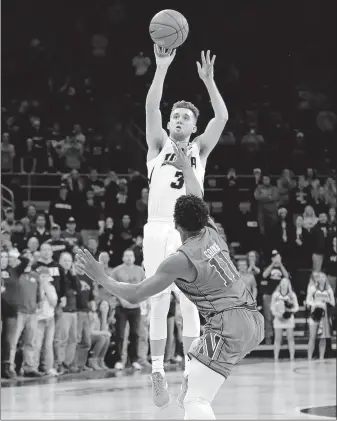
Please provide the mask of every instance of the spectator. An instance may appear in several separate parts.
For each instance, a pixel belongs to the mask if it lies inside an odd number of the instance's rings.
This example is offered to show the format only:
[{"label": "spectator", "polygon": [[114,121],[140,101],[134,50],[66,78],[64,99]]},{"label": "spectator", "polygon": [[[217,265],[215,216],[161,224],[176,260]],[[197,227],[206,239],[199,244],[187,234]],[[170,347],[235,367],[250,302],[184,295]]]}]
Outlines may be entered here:
[{"label": "spectator", "polygon": [[63,239],[61,237],[61,228],[58,224],[54,224],[51,228],[51,237],[46,243],[50,245],[52,249],[54,259],[58,261],[62,253],[68,250],[68,246],[67,242]]},{"label": "spectator", "polygon": [[88,241],[88,250],[97,261],[99,257],[99,255],[98,242],[96,238],[89,238]]},{"label": "spectator", "polygon": [[36,237],[40,245],[44,243],[50,239],[51,237],[50,231],[47,229],[46,224],[46,215],[43,213],[41,213],[37,215],[36,220],[36,224],[35,229],[31,231],[30,236],[31,237]]},{"label": "spectator", "polygon": [[105,223],[104,231],[99,237],[99,250],[105,251],[109,254],[110,266],[113,267],[117,266],[120,262],[117,257],[116,253],[115,253],[117,245],[117,241],[114,228],[114,221],[111,217],[107,217]]},{"label": "spectator", "polygon": [[[30,272],[30,262],[26,266],[25,272],[20,275],[16,286],[15,297],[17,304],[17,320],[15,333],[10,344],[10,369],[13,373],[15,369],[15,357],[19,340],[24,331],[23,356],[23,363],[22,368],[24,372],[24,376],[31,377],[39,377],[42,375],[35,368],[35,357],[34,340],[37,327],[37,317],[36,312],[40,301],[39,278],[37,272]],[[18,258],[14,264],[14,268],[20,266],[20,262]]]},{"label": "spectator", "polygon": [[37,160],[38,152],[36,147],[34,144],[33,140],[31,138],[27,138],[26,141],[25,145],[20,152],[20,167],[21,173],[34,173],[36,172],[37,164]]},{"label": "spectator", "polygon": [[273,250],[271,254],[271,264],[263,271],[261,284],[261,288],[263,303],[263,312],[265,319],[265,341],[267,345],[271,345],[272,341],[273,332],[271,307],[271,300],[272,294],[278,284],[282,278],[287,278],[289,277],[288,273],[286,269],[283,265],[281,256],[277,250]]},{"label": "spectator", "polygon": [[66,223],[66,230],[61,233],[61,238],[64,239],[68,246],[68,249],[72,251],[75,246],[81,247],[83,244],[83,239],[81,233],[76,231],[76,222],[74,217],[69,217]]},{"label": "spectator", "polygon": [[81,205],[85,197],[85,182],[76,169],[73,169],[70,174],[65,177],[64,182],[68,189],[68,197],[74,211],[74,215],[77,215]]},{"label": "spectator", "polygon": [[99,168],[101,173],[105,173],[108,167],[107,162],[108,154],[109,150],[108,149],[105,141],[102,135],[98,133],[94,133],[92,137],[88,143],[87,141],[87,146],[86,150],[87,154],[87,158],[86,160],[89,167]]},{"label": "spectator", "polygon": [[92,313],[90,313],[91,321],[91,342],[92,344],[91,355],[88,361],[88,366],[95,370],[104,370],[108,369],[105,363],[105,358],[110,345],[110,341],[111,333],[109,330],[108,320],[109,310],[109,305],[107,301],[102,301],[98,303],[98,308],[96,311],[96,304],[94,301],[92,309]]},{"label": "spectator", "polygon": [[35,237],[30,237],[27,243],[27,250],[31,255],[34,261],[34,262],[38,259],[40,254],[39,250],[40,244],[37,238]]},{"label": "spectator", "polygon": [[247,254],[247,256],[248,270],[247,268],[248,273],[252,273],[255,279],[260,275],[261,271],[261,270],[259,267],[259,257],[257,252],[253,250]]},{"label": "spectator", "polygon": [[291,192],[294,187],[294,181],[292,178],[292,174],[289,169],[284,169],[281,176],[277,181],[277,185],[279,193],[279,205],[282,206],[287,206],[289,203]]},{"label": "spectator", "polygon": [[5,211],[5,218],[1,223],[1,230],[7,231],[7,232],[11,233],[15,225],[15,217],[14,212],[12,208],[7,208]]},{"label": "spectator", "polygon": [[334,294],[336,294],[337,274],[337,246],[336,235],[332,240],[332,246],[330,250],[329,249],[327,253],[326,266],[326,272],[328,279],[329,284],[333,290]]},{"label": "spectator", "polygon": [[241,277],[241,278],[245,284],[255,300],[256,300],[257,296],[257,286],[256,281],[254,275],[250,272],[248,272],[248,264],[246,260],[244,259],[240,259],[237,263],[238,270]]},{"label": "spectator", "polygon": [[102,211],[100,205],[96,204],[94,200],[94,193],[92,190],[88,190],[86,194],[86,201],[81,207],[81,212],[78,217],[78,223],[81,230],[84,245],[88,246],[88,241],[89,237],[96,238],[103,232],[104,226],[104,222],[102,219]]},{"label": "spectator", "polygon": [[143,260],[143,236],[140,234],[139,233],[136,237],[135,242],[130,248],[134,253],[135,257],[135,264],[139,266],[142,266]]},{"label": "spectator", "polygon": [[336,207],[337,193],[336,181],[335,177],[328,177],[324,185],[325,192],[325,196],[330,206]]},{"label": "spectator", "polygon": [[104,182],[105,190],[104,197],[105,209],[104,209],[106,217],[112,217],[116,216],[116,212],[117,194],[118,189],[117,185],[118,179],[116,173],[113,171],[109,171],[108,175]]},{"label": "spectator", "polygon": [[323,263],[324,256],[327,251],[328,245],[328,234],[327,217],[326,213],[319,213],[319,219],[317,223],[312,230],[313,246],[314,244],[312,257],[313,267],[314,271],[320,272],[322,267]]},{"label": "spectator", "polygon": [[274,358],[277,362],[279,358],[279,353],[281,348],[283,331],[286,330],[287,334],[288,344],[290,356],[290,360],[294,360],[295,356],[295,345],[294,336],[295,320],[294,315],[299,309],[297,297],[293,290],[289,279],[283,278],[278,285],[272,295],[271,307],[271,311],[274,317],[273,325],[275,334],[274,345]]},{"label": "spectator", "polygon": [[80,283],[72,267],[73,261],[72,255],[66,252],[60,256],[59,262],[62,269],[62,277],[60,283],[60,307],[62,310],[56,320],[54,343],[55,364],[59,374],[63,374],[67,372],[78,372],[79,370],[75,364],[75,360],[77,340],[77,296],[80,292]]},{"label": "spectator", "polygon": [[311,193],[312,198],[311,203],[313,207],[316,214],[323,213],[327,213],[329,208],[329,200],[326,194],[326,192],[324,186],[318,186],[318,187],[312,190]]},{"label": "spectator", "polygon": [[[118,304],[116,308],[116,340],[118,352],[117,362],[115,366],[116,369],[123,369],[124,365],[122,361],[122,354],[126,322],[128,321],[130,326],[129,335],[128,358],[129,356],[132,367],[136,369],[142,369],[138,361],[138,344],[140,316],[140,304],[131,304],[124,300],[118,298]],[[129,250],[126,250],[123,255],[123,264],[113,270],[112,277],[118,282],[135,284],[140,282],[145,279],[145,274],[142,268],[134,264],[135,258],[133,251]]]},{"label": "spectator", "polygon": [[43,243],[40,247],[40,253],[39,257],[36,262],[33,266],[33,271],[39,272],[43,268],[48,268],[50,274],[52,278],[51,282],[55,289],[59,298],[60,296],[60,279],[62,270],[58,262],[53,259],[53,251],[52,247],[50,243]]},{"label": "spectator", "polygon": [[311,190],[317,188],[320,184],[320,183],[316,175],[316,171],[312,168],[307,168],[306,173],[306,181],[310,189]]},{"label": "spectator", "polygon": [[59,196],[50,204],[49,211],[50,227],[57,223],[63,229],[65,229],[67,220],[72,216],[73,211],[72,206],[68,197],[68,190],[66,184],[61,184],[59,192]]},{"label": "spectator", "polygon": [[291,193],[290,205],[291,213],[294,214],[295,218],[300,214],[302,215],[305,207],[309,204],[311,196],[311,191],[303,175],[300,175],[298,178],[297,187],[294,188]]},{"label": "spectator", "polygon": [[132,58],[132,66],[134,67],[135,71],[135,75],[139,77],[144,76],[147,72],[151,64],[151,61],[149,57],[145,56],[143,52],[139,52],[139,54]]},{"label": "spectator", "polygon": [[28,138],[31,138],[33,142],[33,147],[35,151],[36,161],[37,165],[36,166],[36,172],[47,172],[49,167],[48,152],[48,143],[44,132],[41,127],[41,121],[39,117],[31,117],[31,126],[28,131]]},{"label": "spectator", "polygon": [[37,213],[36,206],[32,204],[29,204],[27,208],[27,212],[25,217],[23,217],[21,221],[23,224],[25,228],[26,235],[28,235],[35,230],[36,225]]},{"label": "spectator", "polygon": [[63,165],[66,170],[80,170],[82,164],[84,159],[83,156],[83,145],[79,142],[73,137],[69,137],[67,136],[63,144],[62,151]]},{"label": "spectator", "polygon": [[293,245],[294,229],[293,221],[289,221],[287,208],[280,208],[278,211],[278,219],[277,224],[275,228],[274,238],[274,242],[273,246],[279,250],[287,266],[289,265],[292,260],[292,251],[291,246]]},{"label": "spectator", "polygon": [[50,149],[51,155],[53,162],[53,166],[56,171],[60,171],[63,169],[62,162],[62,149],[64,144],[64,140],[65,136],[61,133],[61,128],[59,123],[55,122],[48,137],[48,139],[50,143]]},{"label": "spectator", "polygon": [[332,234],[333,235],[336,231],[336,208],[332,207],[331,207],[328,212],[328,224],[329,230]]},{"label": "spectator", "polygon": [[256,212],[252,208],[251,202],[240,202],[239,207],[240,212],[238,215],[238,224],[236,229],[234,233],[236,234],[234,240],[239,241],[243,253],[252,248],[260,248],[261,244],[261,237],[259,227],[258,225]]},{"label": "spectator", "polygon": [[19,252],[23,252],[22,251],[26,246],[27,242],[27,238],[25,234],[25,230],[23,225],[21,221],[16,221],[12,229],[11,235],[11,239],[13,247],[18,249]]},{"label": "spectator", "polygon": [[86,136],[84,135],[81,127],[80,124],[74,124],[73,129],[73,137],[75,141],[83,147],[85,143],[86,139]]},{"label": "spectator", "polygon": [[90,172],[87,182],[87,190],[92,191],[94,194],[95,198],[98,198],[97,202],[100,202],[102,197],[103,197],[105,190],[104,183],[103,181],[99,179],[97,169],[91,169]]},{"label": "spectator", "polygon": [[317,222],[318,219],[317,218],[315,214],[314,210],[312,206],[309,205],[305,207],[303,215],[303,226],[308,229],[312,229]]},{"label": "spectator", "polygon": [[322,361],[325,355],[326,343],[326,339],[331,337],[331,322],[328,310],[330,306],[335,306],[335,298],[331,286],[328,284],[326,275],[323,272],[319,273],[317,282],[313,285],[309,285],[307,294],[306,303],[310,309],[309,328],[308,359],[311,360],[314,351],[316,339],[317,337],[319,340],[319,357]]},{"label": "spectator", "polygon": [[141,192],[141,198],[136,201],[136,205],[137,217],[135,227],[138,230],[142,230],[147,221],[148,217],[148,204],[149,192],[148,188],[143,188]]},{"label": "spectator", "polygon": [[48,375],[57,376],[57,371],[53,368],[54,362],[53,344],[55,329],[55,323],[54,319],[55,311],[58,301],[58,297],[55,289],[52,283],[54,278],[51,276],[47,267],[41,267],[38,274],[41,302],[40,306],[37,312],[37,327],[34,341],[35,357],[35,372],[40,371]]},{"label": "spectator", "polygon": [[1,151],[1,172],[5,173],[6,172],[13,172],[15,153],[15,149],[14,145],[10,143],[10,137],[9,133],[6,132],[2,134]]},{"label": "spectator", "polygon": [[131,227],[131,220],[130,216],[126,214],[125,216],[124,214],[120,226],[118,230],[118,241],[120,250],[124,251],[127,248],[132,246],[133,231]]},{"label": "spectator", "polygon": [[121,219],[123,215],[132,213],[131,212],[131,206],[128,195],[128,188],[126,179],[120,179],[119,182],[118,187],[118,191],[116,197],[117,201],[116,202],[116,208],[114,214],[116,218],[117,219]]},{"label": "spectator", "polygon": [[274,230],[277,222],[277,212],[279,196],[278,189],[271,185],[271,181],[270,176],[264,175],[262,180],[262,184],[257,187],[254,194],[255,198],[258,203],[258,221],[260,229],[261,234],[269,237]]},{"label": "spectator", "polygon": [[[93,311],[95,303],[94,302],[94,288],[93,281],[82,271],[78,268],[76,268],[77,275],[80,285],[80,290],[77,296],[77,338],[76,361],[76,365],[81,372],[87,369],[86,362],[88,357],[88,353],[91,347],[91,328],[90,311]],[[96,368],[94,362],[88,366],[95,370],[101,368]]]}]

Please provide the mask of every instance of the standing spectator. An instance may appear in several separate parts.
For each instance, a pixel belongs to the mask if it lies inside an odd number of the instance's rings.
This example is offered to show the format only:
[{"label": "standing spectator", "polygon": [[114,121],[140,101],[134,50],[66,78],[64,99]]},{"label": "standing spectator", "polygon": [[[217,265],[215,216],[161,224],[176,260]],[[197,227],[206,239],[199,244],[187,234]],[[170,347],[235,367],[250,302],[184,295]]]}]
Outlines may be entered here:
[{"label": "standing spectator", "polygon": [[79,142],[73,137],[66,137],[63,144],[62,151],[63,165],[66,170],[80,170],[83,160],[84,160],[83,155],[83,145]]},{"label": "standing spectator", "polygon": [[60,279],[62,270],[58,262],[53,259],[53,253],[52,246],[48,243],[43,243],[40,248],[40,255],[36,263],[32,267],[34,271],[39,272],[43,268],[48,268],[49,273],[53,279],[51,281],[59,298],[60,296]]},{"label": "standing spectator", "polygon": [[5,211],[5,218],[1,223],[1,230],[7,231],[7,232],[11,233],[15,225],[15,217],[14,212],[12,208],[7,208]]},{"label": "standing spectator", "polygon": [[110,266],[115,267],[121,262],[116,257],[115,251],[117,246],[117,242],[114,227],[114,221],[111,217],[107,217],[105,223],[104,232],[100,235],[99,240],[99,250],[105,251],[109,254],[110,262]]},{"label": "standing spectator", "polygon": [[62,275],[60,285],[60,305],[62,311],[56,320],[54,344],[55,362],[59,375],[67,372],[78,372],[79,370],[75,364],[75,360],[77,340],[77,297],[80,292],[80,283],[72,267],[73,261],[72,255],[66,252],[60,256],[59,262],[62,269]]},{"label": "standing spectator", "polygon": [[148,188],[143,188],[141,192],[141,198],[136,201],[136,213],[137,215],[135,228],[137,229],[135,230],[142,230],[147,221],[148,217],[148,202],[149,192]]},{"label": "standing spectator", "polygon": [[22,149],[20,155],[20,167],[21,173],[34,173],[36,172],[37,164],[37,158],[38,154],[36,146],[35,146],[33,141],[31,138],[27,138],[25,146]]},{"label": "standing spectator", "polygon": [[51,237],[50,231],[47,229],[46,224],[46,215],[43,213],[41,213],[37,215],[36,220],[36,225],[34,230],[30,233],[30,237],[36,237],[39,242],[40,245],[44,243],[50,239]]},{"label": "standing spectator", "polygon": [[289,202],[292,189],[293,189],[295,184],[293,178],[292,180],[292,175],[289,169],[284,169],[281,176],[277,181],[277,185],[279,192],[279,205],[282,206],[287,206]]},{"label": "standing spectator", "polygon": [[[118,304],[116,308],[116,338],[118,353],[117,362],[115,366],[116,369],[123,369],[124,365],[122,361],[122,357],[124,337],[126,322],[128,321],[130,326],[129,333],[129,337],[128,356],[134,369],[142,369],[138,361],[138,340],[140,316],[140,304],[131,304],[124,300],[118,298]],[[123,264],[114,269],[112,276],[117,282],[128,283],[134,284],[139,283],[145,279],[145,275],[144,271],[141,267],[134,265],[135,257],[132,250],[126,250],[123,255]]]},{"label": "standing spectator", "polygon": [[237,263],[239,273],[248,290],[249,290],[255,300],[256,300],[257,296],[257,286],[256,281],[254,275],[250,272],[248,272],[248,265],[246,260],[244,259],[239,259]]},{"label": "standing spectator", "polygon": [[[36,262],[39,257],[40,253],[38,250],[39,250],[40,244],[37,238],[35,237],[30,237],[28,241],[27,242],[27,247],[26,251],[32,256],[34,263]],[[24,250],[23,253],[25,252]]]},{"label": "standing spectator", "polygon": [[64,179],[64,183],[68,189],[68,194],[67,198],[68,198],[71,204],[73,211],[73,216],[77,216],[80,210],[81,204],[85,198],[85,182],[76,169],[73,169],[68,176]]},{"label": "standing spectator", "polygon": [[324,186],[325,192],[325,196],[330,206],[336,207],[337,195],[337,193],[336,178],[331,176],[327,178],[325,183]]},{"label": "standing spectator", "polygon": [[68,249],[72,251],[75,246],[81,247],[83,244],[83,240],[82,236],[80,232],[76,231],[76,222],[74,217],[69,217],[66,224],[66,230],[61,233],[61,238],[65,240],[68,245]]},{"label": "standing spectator", "polygon": [[294,231],[294,227],[293,222],[289,220],[288,216],[288,212],[286,208],[280,208],[278,211],[278,219],[273,238],[273,247],[279,250],[286,264],[286,266],[290,267],[290,263],[293,259],[292,258],[292,251],[291,247],[293,244]]},{"label": "standing spectator", "polygon": [[147,72],[151,64],[151,61],[149,57],[145,56],[143,52],[139,52],[139,54],[132,58],[132,66],[134,67],[135,71],[135,75],[138,77],[144,76]]},{"label": "standing spectator", "polygon": [[271,185],[271,181],[270,176],[264,175],[262,180],[262,184],[257,187],[254,194],[256,200],[258,204],[258,221],[260,229],[261,234],[269,238],[276,225],[277,219],[277,213],[279,196],[278,189]]},{"label": "standing spectator", "polygon": [[274,317],[273,325],[275,333],[274,346],[274,358],[277,362],[279,358],[279,353],[281,348],[283,331],[286,330],[287,334],[288,344],[290,356],[290,360],[294,360],[295,356],[295,343],[294,336],[295,320],[294,315],[299,309],[297,297],[292,288],[289,279],[283,278],[278,285],[272,295],[271,307],[271,311]]},{"label": "standing spectator", "polygon": [[316,214],[316,215],[320,213],[327,213],[329,208],[329,200],[326,194],[326,192],[324,186],[318,186],[318,187],[312,190],[311,193],[312,198],[311,203],[313,207]]},{"label": "standing spectator", "polygon": [[68,197],[68,190],[66,184],[61,184],[58,197],[50,204],[49,211],[50,227],[57,223],[63,229],[65,229],[67,220],[72,216],[73,211],[72,206]]},{"label": "standing spectator", "polygon": [[328,281],[334,293],[335,294],[336,294],[337,274],[337,240],[335,235],[332,240],[332,246],[330,250],[328,250],[327,255],[326,262],[325,267],[326,265],[326,272],[328,279]]},{"label": "standing spectator", "polygon": [[226,204],[224,214],[225,212],[224,224],[225,222],[225,230],[230,242],[234,241],[236,240],[235,236],[238,225],[238,214],[239,196],[239,192],[236,174],[235,169],[230,168],[227,175],[226,182],[224,190],[224,200]]},{"label": "standing spectator", "polygon": [[316,224],[318,220],[312,206],[309,205],[305,207],[303,215],[303,226],[308,229],[312,229]]},{"label": "standing spectator", "polygon": [[50,245],[52,249],[53,253],[53,256],[55,260],[59,260],[61,254],[66,251],[68,250],[68,246],[67,242],[63,239],[61,237],[61,228],[58,224],[54,224],[51,228],[51,237],[46,243]]},{"label": "standing spectator", "polygon": [[309,204],[311,197],[311,192],[306,181],[304,176],[300,175],[298,178],[297,187],[294,188],[291,193],[290,205],[290,209],[295,218],[299,215],[302,215],[305,207]]},{"label": "standing spectator", "polygon": [[14,145],[10,143],[10,137],[9,133],[6,132],[2,134],[1,151],[1,172],[5,173],[6,172],[13,172],[14,161],[15,155],[15,149]]},{"label": "standing spectator", "polygon": [[96,304],[97,303],[93,302],[92,311],[90,314],[91,326],[90,325],[91,333],[91,342],[92,344],[91,355],[88,361],[88,366],[94,370],[105,370],[109,368],[105,364],[105,358],[110,345],[110,340],[111,334],[108,323],[109,305],[107,301],[102,301],[98,304],[98,308],[96,311]]},{"label": "standing spectator", "polygon": [[136,237],[135,242],[130,248],[134,253],[135,257],[135,264],[139,266],[142,266],[143,260],[143,236],[140,234],[139,233]]},{"label": "standing spectator", "polygon": [[89,237],[98,238],[99,232],[102,233],[104,228],[104,222],[102,219],[102,211],[100,205],[95,203],[94,198],[94,193],[92,190],[88,190],[86,194],[86,201],[81,207],[81,212],[78,217],[78,223],[81,230],[84,245],[87,246]]},{"label": "standing spectator", "polygon": [[81,124],[74,124],[73,129],[73,137],[76,141],[79,144],[83,147],[85,143],[86,139],[86,137],[83,133],[82,128],[80,125]]},{"label": "standing spectator", "polygon": [[[15,357],[18,343],[22,333],[24,333],[23,354],[23,367],[24,375],[28,377],[39,377],[42,375],[35,368],[35,355],[34,344],[37,327],[37,318],[36,313],[40,300],[39,278],[37,272],[30,272],[30,264],[28,264],[24,273],[20,275],[18,282],[16,285],[17,315],[17,322],[15,334],[10,345],[10,370],[15,371]],[[15,265],[19,265],[19,261],[17,261]]]},{"label": "standing spectator", "polygon": [[27,235],[31,234],[29,233],[35,230],[36,224],[37,213],[36,206],[32,204],[28,204],[26,216],[23,217],[21,221],[23,224],[25,228],[26,235]]},{"label": "standing spectator", "polygon": [[328,246],[328,234],[327,217],[326,213],[319,214],[319,219],[316,225],[312,228],[313,244],[314,248],[313,249],[312,259],[313,265],[313,270],[319,272],[320,272],[323,264],[324,255],[326,254]]},{"label": "standing spectator", "polygon": [[117,184],[118,180],[116,173],[113,171],[109,171],[108,175],[104,182],[105,190],[104,197],[105,209],[104,209],[106,217],[115,217],[116,215],[117,192],[118,190]]},{"label": "standing spectator", "polygon": [[312,168],[307,168],[306,173],[306,181],[310,189],[311,190],[317,188],[320,184],[320,183],[316,175],[316,171]]},{"label": "standing spectator", "polygon": [[31,126],[28,132],[28,138],[32,139],[35,151],[37,164],[36,169],[37,172],[45,172],[49,169],[48,149],[46,137],[44,132],[41,127],[41,122],[40,118],[36,117],[31,117]]},{"label": "standing spectator", "polygon": [[332,234],[333,236],[333,233],[336,233],[336,224],[337,226],[336,219],[336,208],[332,207],[331,207],[328,212],[328,224],[329,230]]},{"label": "standing spectator", "polygon": [[319,359],[324,359],[326,344],[326,339],[331,337],[331,322],[328,311],[330,306],[335,306],[335,298],[331,286],[329,285],[325,273],[319,273],[317,282],[313,285],[309,285],[307,295],[306,302],[310,309],[309,330],[308,359],[311,360],[314,351],[316,339],[319,338]]},{"label": "standing spectator", "polygon": [[41,368],[41,372],[53,376],[57,375],[57,371],[53,368],[54,362],[53,344],[55,329],[55,321],[54,319],[55,311],[58,301],[58,297],[55,289],[52,283],[54,278],[51,276],[47,267],[41,267],[39,273],[39,286],[40,290],[41,304],[37,312],[37,327],[34,344],[35,354],[35,371],[37,372],[40,366]]},{"label": "standing spectator", "polygon": [[265,319],[265,336],[267,345],[271,345],[272,341],[273,331],[271,307],[271,302],[272,294],[278,284],[282,278],[287,278],[289,277],[288,273],[286,269],[283,265],[281,256],[277,250],[273,250],[271,254],[271,264],[263,271],[261,285],[261,290],[263,302],[263,312]]},{"label": "standing spectator", "polygon": [[87,144],[86,150],[87,154],[87,163],[92,167],[99,168],[101,173],[105,173],[107,168],[107,159],[109,151],[105,142],[102,135],[96,132]]},{"label": "standing spectator", "polygon": [[88,241],[88,250],[97,261],[99,257],[99,255],[98,242],[96,238],[89,238]]},{"label": "standing spectator", "polygon": [[[91,328],[90,311],[93,311],[95,303],[94,302],[94,288],[93,281],[82,271],[78,268],[76,268],[77,275],[80,285],[80,290],[77,296],[77,337],[76,360],[76,364],[80,371],[83,371],[87,369],[86,362],[88,357],[88,353],[91,347]],[[95,370],[101,368],[96,368],[93,362],[90,367]]]},{"label": "standing spectator", "polygon": [[131,219],[129,215],[123,215],[123,216],[120,227],[118,231],[118,237],[119,247],[122,252],[126,249],[132,246],[133,230],[132,231]]}]

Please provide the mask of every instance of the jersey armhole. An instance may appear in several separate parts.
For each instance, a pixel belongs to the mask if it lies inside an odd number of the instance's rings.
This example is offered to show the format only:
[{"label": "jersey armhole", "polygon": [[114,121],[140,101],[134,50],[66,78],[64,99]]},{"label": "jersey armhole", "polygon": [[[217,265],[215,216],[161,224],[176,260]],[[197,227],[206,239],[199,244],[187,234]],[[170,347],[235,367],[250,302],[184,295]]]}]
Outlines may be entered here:
[{"label": "jersey armhole", "polygon": [[193,281],[189,281],[182,278],[176,278],[179,279],[183,279],[186,283],[191,284],[195,282],[199,275],[198,269],[191,259],[189,257],[187,253],[180,249],[176,251],[179,252],[183,253],[186,257],[189,263],[195,268],[196,272],[196,276],[194,280]]}]

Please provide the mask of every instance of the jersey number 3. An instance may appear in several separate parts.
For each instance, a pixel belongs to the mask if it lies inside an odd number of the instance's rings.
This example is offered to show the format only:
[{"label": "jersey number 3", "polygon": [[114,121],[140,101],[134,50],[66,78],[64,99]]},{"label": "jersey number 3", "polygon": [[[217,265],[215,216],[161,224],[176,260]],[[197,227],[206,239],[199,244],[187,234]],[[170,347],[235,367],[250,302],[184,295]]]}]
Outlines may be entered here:
[{"label": "jersey number 3", "polygon": [[237,281],[240,277],[234,265],[230,259],[222,252],[216,254],[213,258],[209,260],[209,265],[216,270],[216,271],[223,280],[226,287],[228,282],[233,282]]},{"label": "jersey number 3", "polygon": [[175,180],[169,185],[173,188],[176,189],[180,189],[182,188],[184,184],[184,180],[183,173],[181,171],[177,171],[175,174]]}]

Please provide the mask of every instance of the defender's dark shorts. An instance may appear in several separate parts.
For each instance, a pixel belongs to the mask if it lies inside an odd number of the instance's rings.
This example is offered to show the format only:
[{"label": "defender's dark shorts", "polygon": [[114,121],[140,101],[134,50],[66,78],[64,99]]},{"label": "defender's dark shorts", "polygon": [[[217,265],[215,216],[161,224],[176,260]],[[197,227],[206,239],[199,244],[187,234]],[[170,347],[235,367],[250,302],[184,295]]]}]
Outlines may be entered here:
[{"label": "defender's dark shorts", "polygon": [[258,311],[245,308],[236,308],[215,314],[205,326],[205,334],[193,343],[188,354],[215,371],[227,378],[232,370],[232,367],[258,346],[264,337],[264,318]]}]

